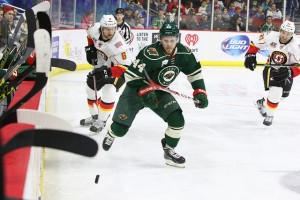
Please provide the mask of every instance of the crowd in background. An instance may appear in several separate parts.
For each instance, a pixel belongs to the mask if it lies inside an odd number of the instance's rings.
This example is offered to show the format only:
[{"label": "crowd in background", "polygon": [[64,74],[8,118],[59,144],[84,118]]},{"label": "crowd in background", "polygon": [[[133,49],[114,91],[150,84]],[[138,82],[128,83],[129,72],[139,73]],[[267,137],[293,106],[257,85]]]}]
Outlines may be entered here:
[{"label": "crowd in background", "polygon": [[[178,23],[181,29],[194,30],[236,31],[242,31],[259,32],[264,31],[277,30],[283,19],[283,0],[250,0],[249,12],[247,12],[247,0],[182,0],[180,6],[178,0],[150,0],[149,5],[149,22],[147,27],[147,14],[148,4],[147,0],[125,0],[121,3],[124,10],[124,20],[129,24],[131,28],[148,28],[159,29],[166,20],[174,21]],[[286,14],[285,19],[293,21],[295,20],[295,13],[299,8],[299,4],[298,0],[287,0],[286,7]],[[85,28],[84,19],[88,17],[86,16],[82,20],[82,28]],[[249,14],[248,19],[248,27],[246,28],[247,13]],[[91,12],[89,14],[91,20],[93,17]]]}]

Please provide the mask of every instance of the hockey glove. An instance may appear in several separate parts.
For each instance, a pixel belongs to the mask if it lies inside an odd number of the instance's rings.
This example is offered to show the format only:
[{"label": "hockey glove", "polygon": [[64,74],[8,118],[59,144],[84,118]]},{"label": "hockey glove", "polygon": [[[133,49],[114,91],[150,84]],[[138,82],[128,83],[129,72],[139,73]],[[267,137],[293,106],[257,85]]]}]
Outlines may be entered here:
[{"label": "hockey glove", "polygon": [[139,90],[138,95],[141,97],[143,105],[146,107],[149,107],[151,109],[157,108],[158,106],[158,101],[157,97],[155,93],[155,88],[151,86],[150,86],[143,88]]},{"label": "hockey glove", "polygon": [[245,60],[244,64],[245,68],[247,68],[251,70],[251,71],[255,71],[254,70],[256,67],[257,63],[256,59],[256,55],[252,53],[248,54],[245,55]]},{"label": "hockey glove", "polygon": [[206,91],[202,89],[196,89],[193,93],[194,99],[197,100],[198,100],[198,102],[194,102],[195,106],[198,108],[206,108],[208,105],[208,101]]},{"label": "hockey glove", "polygon": [[93,69],[91,73],[92,76],[95,76],[96,80],[101,80],[99,79],[107,78],[112,76],[111,69],[106,66],[101,66],[103,67]]},{"label": "hockey glove", "polygon": [[293,72],[290,68],[284,67],[283,67],[279,68],[280,69],[274,71],[273,73],[273,77],[272,75],[271,80],[273,80],[277,82],[281,82],[288,78],[292,78],[293,76]]},{"label": "hockey glove", "polygon": [[91,46],[86,46],[85,49],[86,54],[86,58],[89,64],[93,65],[97,65],[98,60],[97,57],[97,49],[93,46],[95,45],[89,45]]}]

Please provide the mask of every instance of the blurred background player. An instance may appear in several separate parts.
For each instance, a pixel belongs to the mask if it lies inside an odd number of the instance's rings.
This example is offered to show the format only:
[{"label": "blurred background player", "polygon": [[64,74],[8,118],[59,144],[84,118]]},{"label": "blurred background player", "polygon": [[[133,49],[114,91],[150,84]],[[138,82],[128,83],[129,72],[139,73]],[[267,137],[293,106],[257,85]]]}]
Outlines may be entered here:
[{"label": "blurred background player", "polygon": [[107,151],[110,149],[115,137],[122,137],[127,133],[139,111],[146,107],[150,109],[167,123],[167,128],[164,133],[164,137],[161,141],[163,147],[166,164],[179,167],[184,167],[185,158],[176,153],[174,150],[180,140],[182,131],[185,123],[181,108],[176,99],[168,92],[157,90],[149,84],[145,74],[145,70],[154,82],[164,87],[168,87],[176,78],[180,72],[184,73],[194,90],[193,94],[194,98],[199,101],[194,105],[199,108],[207,108],[208,102],[200,62],[197,62],[194,55],[189,48],[179,43],[179,30],[174,22],[166,22],[164,23],[159,32],[160,36],[160,41],[150,45],[141,50],[137,56],[135,61],[129,66],[125,74],[127,84],[121,96],[120,97],[113,116],[113,122],[108,128],[108,132],[103,142],[103,149]]},{"label": "blurred background player", "polygon": [[117,29],[119,32],[123,37],[126,43],[129,44],[132,38],[131,37],[131,31],[130,27],[124,20],[124,9],[122,8],[117,8],[115,12],[116,16],[115,15],[117,22]]},{"label": "blurred background player", "polygon": [[[119,77],[126,70],[126,66],[130,65],[132,61],[131,57],[127,52],[128,47],[123,38],[117,30],[117,23],[113,15],[103,15],[99,23],[95,23],[94,25],[87,29],[88,39],[88,44],[85,48],[87,59],[88,62],[95,67],[87,76],[86,88],[88,105],[91,116],[80,121],[80,125],[91,125],[90,130],[95,133],[99,133],[105,126],[107,120],[114,106],[116,92],[123,84],[125,80]],[[101,89],[103,95],[97,95]],[[95,88],[97,92],[95,94]]]},{"label": "blurred background player", "polygon": [[[293,78],[299,75],[299,68],[295,66],[299,65],[300,59],[300,41],[294,34],[295,30],[295,26],[293,22],[289,21],[286,21],[281,24],[279,33],[273,31],[266,33],[261,34],[256,42],[251,42],[250,46],[245,56],[245,67],[253,71],[255,68],[257,63],[256,58],[256,54],[259,49],[267,47],[270,53],[267,63],[275,66],[265,66],[263,73],[263,77],[266,91],[269,90],[266,101],[264,98],[257,100],[257,106],[262,116],[265,117],[263,123],[264,125],[269,126],[272,124],[274,113],[281,99],[288,97],[293,83]],[[294,67],[289,67],[284,65],[295,65]]]}]

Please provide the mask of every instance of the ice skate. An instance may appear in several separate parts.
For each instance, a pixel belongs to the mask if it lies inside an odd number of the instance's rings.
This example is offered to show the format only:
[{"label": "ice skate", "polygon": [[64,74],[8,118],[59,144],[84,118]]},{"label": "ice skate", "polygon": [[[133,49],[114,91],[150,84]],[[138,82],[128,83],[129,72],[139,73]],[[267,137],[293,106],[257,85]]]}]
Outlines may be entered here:
[{"label": "ice skate", "polygon": [[258,109],[260,113],[263,117],[266,117],[266,109],[264,105],[264,103],[265,99],[263,98],[258,100],[257,100],[256,104]]},{"label": "ice skate", "polygon": [[92,125],[90,128],[90,131],[94,133],[99,133],[104,129],[106,125],[106,121],[96,120]]},{"label": "ice skate", "polygon": [[94,115],[92,116],[91,116],[87,118],[80,120],[80,125],[83,126],[87,126],[92,125],[95,121],[96,123],[97,118],[98,120],[98,115]]},{"label": "ice skate", "polygon": [[114,141],[115,138],[110,135],[109,132],[108,132],[105,138],[104,138],[102,146],[105,151],[108,151],[112,145]]},{"label": "ice skate", "polygon": [[163,148],[164,152],[164,156],[166,164],[171,166],[183,168],[185,167],[184,162],[185,164],[185,158],[176,153],[173,148],[169,147],[166,143],[166,141],[167,140],[163,139],[161,141]]},{"label": "ice skate", "polygon": [[271,125],[273,120],[273,116],[270,116],[266,115],[264,120],[263,123],[264,125],[269,126]]}]

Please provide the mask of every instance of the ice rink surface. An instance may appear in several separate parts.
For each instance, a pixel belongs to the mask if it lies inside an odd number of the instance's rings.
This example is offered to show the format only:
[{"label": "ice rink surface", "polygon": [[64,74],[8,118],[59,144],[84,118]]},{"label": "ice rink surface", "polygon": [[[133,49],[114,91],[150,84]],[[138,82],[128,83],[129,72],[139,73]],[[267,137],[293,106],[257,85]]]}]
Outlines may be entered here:
[{"label": "ice rink surface", "polygon": [[[272,126],[267,127],[262,124],[263,119],[255,107],[253,102],[266,95],[263,88],[262,73],[262,68],[258,68],[255,72],[241,68],[204,67],[203,72],[209,99],[209,107],[203,110],[195,108],[193,102],[185,99],[177,98],[183,110],[186,122],[182,137],[175,151],[186,158],[186,168],[176,168],[165,165],[160,141],[167,126],[163,121],[148,109],[142,110],[139,114],[125,137],[116,139],[111,149],[107,152],[102,149],[102,142],[107,130],[98,135],[93,137],[99,144],[99,151],[96,157],[88,158],[57,150],[45,149],[45,156],[42,199],[55,200],[184,200],[300,200],[300,132],[298,125],[300,118],[300,79],[295,78],[293,87],[290,96],[282,102],[276,112]],[[48,86],[47,111],[63,118],[72,123],[75,132],[89,135],[89,127],[79,127],[80,119],[90,116],[86,104],[85,81],[88,71],[77,71],[58,75],[50,79]],[[192,95],[192,88],[184,76],[179,76],[170,88],[185,94]],[[100,175],[98,184],[94,183],[96,175]]]}]

